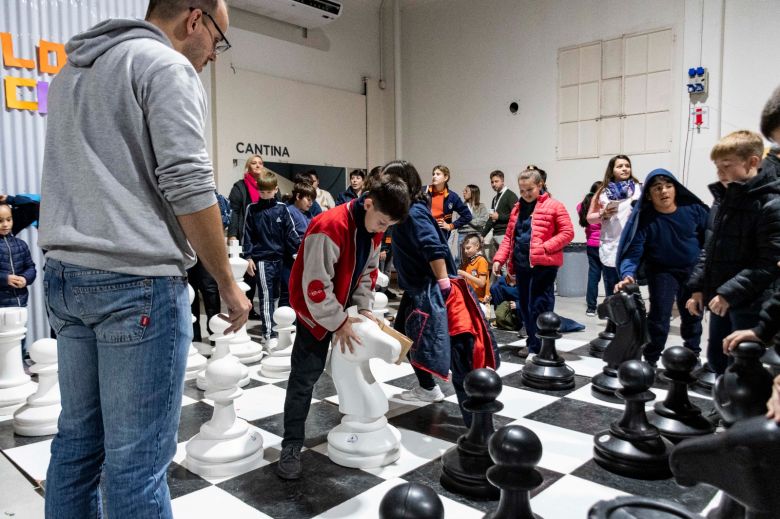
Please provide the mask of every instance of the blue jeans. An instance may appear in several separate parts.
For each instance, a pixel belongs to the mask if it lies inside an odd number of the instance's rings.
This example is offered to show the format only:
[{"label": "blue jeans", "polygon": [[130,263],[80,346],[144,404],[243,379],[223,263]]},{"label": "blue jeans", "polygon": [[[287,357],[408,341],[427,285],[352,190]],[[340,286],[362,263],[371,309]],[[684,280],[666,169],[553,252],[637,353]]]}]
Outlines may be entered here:
[{"label": "blue jeans", "polygon": [[602,265],[604,282],[605,286],[606,296],[610,295],[614,293],[614,287],[620,280],[618,271],[616,267],[609,267],[605,265]]},{"label": "blue jeans", "polygon": [[648,268],[646,272],[650,299],[650,306],[647,322],[650,341],[646,347],[644,353],[645,360],[649,362],[657,362],[666,344],[669,331],[672,305],[676,301],[681,320],[680,331],[684,346],[692,351],[698,356],[700,352],[700,342],[702,330],[701,317],[690,314],[685,308],[685,304],[692,294],[686,283],[690,274],[690,270],[666,271]]},{"label": "blue jeans", "polygon": [[528,336],[526,343],[530,353],[536,354],[540,352],[541,342],[537,335],[537,320],[540,314],[554,310],[555,301],[554,288],[558,267],[550,266],[539,266],[528,269],[515,267],[519,299],[517,305],[518,319],[523,322]]},{"label": "blue jeans", "polygon": [[49,320],[57,334],[59,373],[62,407],[46,479],[46,518],[102,518],[101,492],[105,500],[107,515],[113,519],[145,517],[172,518],[166,471],[176,451],[185,366],[192,332],[186,277],[148,277],[122,274],[86,268],[48,259],[45,266],[44,287]]},{"label": "blue jeans", "polygon": [[[586,301],[587,309],[595,311],[597,306],[598,290],[598,286],[599,282],[602,278],[602,273],[603,267],[599,257],[599,246],[587,246],[587,255],[589,267],[588,274]],[[606,273],[604,278],[605,294],[610,296],[611,292],[607,286]]]},{"label": "blue jeans", "polygon": [[707,351],[707,360],[713,371],[719,375],[723,374],[729,365],[731,357],[723,353],[723,339],[734,330],[729,315],[721,317],[714,313],[710,312],[709,331],[709,337]]}]

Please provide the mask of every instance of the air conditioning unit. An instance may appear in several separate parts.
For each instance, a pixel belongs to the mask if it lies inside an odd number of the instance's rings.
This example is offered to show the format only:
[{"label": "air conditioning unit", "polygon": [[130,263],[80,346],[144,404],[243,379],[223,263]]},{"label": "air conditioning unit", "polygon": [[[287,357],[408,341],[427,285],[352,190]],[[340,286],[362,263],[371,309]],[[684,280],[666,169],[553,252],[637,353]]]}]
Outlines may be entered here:
[{"label": "air conditioning unit", "polygon": [[229,6],[241,9],[298,26],[308,28],[316,28],[327,24],[338,18],[342,11],[342,4],[334,0],[229,0]]}]

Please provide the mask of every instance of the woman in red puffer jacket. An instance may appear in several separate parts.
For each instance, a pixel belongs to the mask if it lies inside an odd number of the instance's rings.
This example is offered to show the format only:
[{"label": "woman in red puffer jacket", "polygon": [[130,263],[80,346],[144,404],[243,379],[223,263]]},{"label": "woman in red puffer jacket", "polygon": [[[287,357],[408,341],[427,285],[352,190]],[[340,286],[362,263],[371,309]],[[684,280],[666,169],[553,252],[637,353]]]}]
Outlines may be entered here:
[{"label": "woman in red puffer jacket", "polygon": [[544,191],[544,184],[538,170],[524,170],[518,178],[520,197],[510,215],[506,235],[493,260],[493,272],[499,276],[501,266],[511,258],[508,265],[509,271],[516,276],[519,295],[517,306],[518,316],[525,325],[528,336],[527,347],[519,350],[518,355],[525,356],[529,353],[539,353],[540,341],[536,335],[536,322],[540,313],[554,310],[554,285],[558,269],[563,263],[563,249],[574,237],[573,227],[566,208]]}]

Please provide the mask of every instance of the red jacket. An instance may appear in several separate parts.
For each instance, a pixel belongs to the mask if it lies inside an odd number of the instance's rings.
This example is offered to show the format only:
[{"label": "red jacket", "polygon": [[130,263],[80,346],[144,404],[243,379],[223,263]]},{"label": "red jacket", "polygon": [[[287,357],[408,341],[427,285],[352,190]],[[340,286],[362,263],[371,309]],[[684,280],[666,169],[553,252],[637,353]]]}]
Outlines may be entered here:
[{"label": "red jacket", "polygon": [[290,303],[301,323],[307,327],[317,339],[322,340],[327,333],[337,330],[347,318],[346,308],[351,304],[356,304],[359,310],[371,310],[372,292],[376,279],[379,254],[383,233],[374,233],[368,258],[362,273],[358,276],[350,302],[351,281],[356,264],[356,224],[352,210],[356,202],[354,200],[317,215],[309,224],[291,271],[289,283]]},{"label": "red jacket", "polygon": [[[549,193],[543,193],[539,197],[531,217],[531,238],[529,259],[531,266],[561,266],[563,262],[563,249],[574,237],[573,227],[568,212],[562,203],[550,197]],[[513,207],[507,227],[505,236],[493,260],[503,265],[511,258],[514,244],[515,228],[522,198]],[[509,261],[509,271],[514,275],[514,267],[513,262]]]}]

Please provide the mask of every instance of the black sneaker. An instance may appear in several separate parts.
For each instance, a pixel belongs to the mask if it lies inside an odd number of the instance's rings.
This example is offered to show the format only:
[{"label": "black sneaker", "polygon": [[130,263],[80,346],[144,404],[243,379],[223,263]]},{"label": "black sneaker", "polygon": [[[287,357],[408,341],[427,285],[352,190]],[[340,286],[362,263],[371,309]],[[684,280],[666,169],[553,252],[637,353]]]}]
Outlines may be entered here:
[{"label": "black sneaker", "polygon": [[529,354],[529,351],[527,347],[523,346],[515,350],[515,355],[521,358],[527,358]]},{"label": "black sneaker", "polygon": [[295,480],[300,478],[302,474],[301,457],[301,450],[302,446],[297,444],[290,444],[282,448],[280,458],[276,467],[276,473],[278,477],[287,480]]},{"label": "black sneaker", "polygon": [[253,309],[251,309],[249,313],[248,318],[250,320],[260,320],[263,318]]},{"label": "black sneaker", "polygon": [[385,290],[385,294],[390,302],[398,299],[398,295],[396,294],[392,291],[388,289]]},{"label": "black sneaker", "polygon": [[528,336],[525,327],[521,327],[520,331],[519,329],[517,335],[519,339],[527,338]]}]

